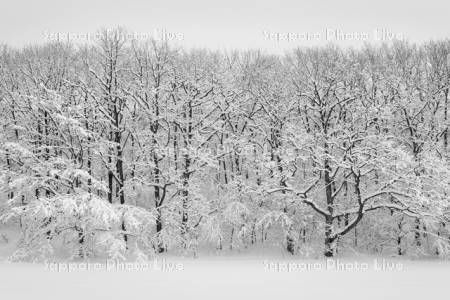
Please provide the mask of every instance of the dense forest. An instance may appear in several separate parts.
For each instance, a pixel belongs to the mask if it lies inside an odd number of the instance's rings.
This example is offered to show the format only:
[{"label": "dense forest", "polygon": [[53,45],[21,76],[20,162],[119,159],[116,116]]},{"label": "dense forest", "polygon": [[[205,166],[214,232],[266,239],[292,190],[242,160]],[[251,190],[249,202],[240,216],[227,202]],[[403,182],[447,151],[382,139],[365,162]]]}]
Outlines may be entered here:
[{"label": "dense forest", "polygon": [[345,251],[397,255],[446,257],[450,252],[450,168],[449,135],[450,41],[435,41],[418,45],[402,41],[356,49],[345,49],[331,45],[317,48],[299,48],[284,55],[273,55],[259,51],[217,51],[179,48],[160,41],[132,41],[120,30],[101,32],[101,38],[93,44],[77,45],[55,42],[18,49],[3,45],[0,49],[0,226],[16,228],[21,233],[12,259],[24,260],[52,257],[59,250],[71,257],[143,258],[163,252],[200,255],[202,251],[241,251],[254,248],[279,249],[297,256],[323,255],[333,256]]}]

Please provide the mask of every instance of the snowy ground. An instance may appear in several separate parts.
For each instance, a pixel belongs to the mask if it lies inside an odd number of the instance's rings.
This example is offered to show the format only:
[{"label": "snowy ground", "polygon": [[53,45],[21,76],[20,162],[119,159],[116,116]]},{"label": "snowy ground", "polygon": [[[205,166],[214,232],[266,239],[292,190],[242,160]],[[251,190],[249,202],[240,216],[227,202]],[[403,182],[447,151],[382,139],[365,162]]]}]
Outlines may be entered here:
[{"label": "snowy ground", "polygon": [[66,262],[62,260],[43,263],[11,263],[6,260],[15,248],[17,232],[4,230],[0,232],[11,238],[7,241],[0,240],[0,300],[29,299],[63,300],[109,299],[161,299],[249,299],[343,299],[347,300],[386,299],[447,299],[449,294],[450,260],[410,260],[391,257],[371,257],[350,253],[334,260],[297,258],[287,255],[283,250],[253,249],[248,251],[234,252],[200,253],[199,258],[170,256],[161,256],[146,263],[120,263],[98,259],[87,262]]},{"label": "snowy ground", "polygon": [[[447,299],[449,294],[448,287],[450,271],[450,262],[437,260],[427,261],[397,260],[393,258],[377,259],[365,257],[355,260],[346,258],[334,263],[326,260],[309,260],[289,259],[277,256],[270,258],[259,255],[234,255],[218,257],[182,258],[170,257],[160,258],[147,264],[133,265],[118,265],[111,261],[86,264],[51,263],[47,264],[13,263],[0,262],[0,299],[125,299],[324,299],[437,299]],[[123,270],[126,266],[130,270]]]}]

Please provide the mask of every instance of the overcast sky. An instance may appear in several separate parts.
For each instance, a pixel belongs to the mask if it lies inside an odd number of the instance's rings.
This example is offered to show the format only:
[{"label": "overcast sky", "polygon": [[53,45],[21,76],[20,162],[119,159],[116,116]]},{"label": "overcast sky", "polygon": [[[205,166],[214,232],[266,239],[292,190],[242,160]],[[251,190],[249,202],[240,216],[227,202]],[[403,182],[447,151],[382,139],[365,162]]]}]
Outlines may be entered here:
[{"label": "overcast sky", "polygon": [[73,40],[83,40],[85,33],[93,36],[100,27],[110,28],[117,25],[124,26],[138,38],[149,36],[156,38],[166,38],[188,47],[231,48],[262,48],[272,52],[279,52],[294,46],[307,46],[332,42],[346,46],[358,46],[365,42],[377,42],[397,37],[419,42],[425,40],[450,37],[450,0],[407,1],[381,0],[367,2],[354,0],[346,1],[330,1],[326,0],[304,1],[233,0],[221,1],[204,0],[178,1],[129,0],[125,1],[99,0],[83,0],[73,1],[51,0],[28,1],[20,0],[0,0],[1,15],[0,22],[0,41],[15,46],[55,39],[58,33],[63,38],[65,33],[70,33]]}]

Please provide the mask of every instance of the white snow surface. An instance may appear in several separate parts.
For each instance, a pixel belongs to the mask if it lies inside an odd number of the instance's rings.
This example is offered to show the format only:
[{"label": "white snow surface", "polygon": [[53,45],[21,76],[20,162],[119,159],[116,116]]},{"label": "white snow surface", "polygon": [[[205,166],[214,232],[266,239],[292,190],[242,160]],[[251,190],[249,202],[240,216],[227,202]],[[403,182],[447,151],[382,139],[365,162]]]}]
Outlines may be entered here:
[{"label": "white snow surface", "polygon": [[[131,265],[133,269],[121,270],[112,262],[92,261],[88,263],[61,262],[41,263],[20,263],[0,262],[0,299],[109,299],[244,299],[398,299],[448,299],[448,286],[450,271],[450,262],[439,260],[410,260],[394,258],[377,258],[373,257],[339,258],[333,262],[353,266],[354,270],[332,268],[332,262],[321,259],[302,259],[278,255],[242,254],[243,253],[218,256],[202,256],[195,258],[168,256],[160,256],[155,260],[150,260],[149,264]],[[397,267],[391,269],[378,270],[384,263]],[[72,270],[56,271],[56,267],[65,268],[71,263]],[[368,270],[354,269],[358,267],[368,267]],[[290,271],[286,270],[287,265],[291,267]],[[311,269],[315,263],[316,269]]]}]

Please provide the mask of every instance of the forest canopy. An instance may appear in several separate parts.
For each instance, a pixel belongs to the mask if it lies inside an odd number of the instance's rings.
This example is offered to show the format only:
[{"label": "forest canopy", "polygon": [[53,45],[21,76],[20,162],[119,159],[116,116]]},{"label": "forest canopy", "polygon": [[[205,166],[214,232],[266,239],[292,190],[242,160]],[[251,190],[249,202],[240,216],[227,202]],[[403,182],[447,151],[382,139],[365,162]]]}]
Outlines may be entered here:
[{"label": "forest canopy", "polygon": [[332,45],[318,48],[299,48],[284,55],[272,55],[259,51],[219,51],[181,49],[159,41],[132,41],[124,39],[121,30],[103,32],[97,44],[77,46],[58,42],[15,49],[4,45],[0,50],[0,226],[15,226],[21,235],[12,259],[23,260],[51,257],[60,248],[71,257],[106,255],[113,258],[144,257],[164,252],[196,253],[204,249],[223,251],[259,247],[284,249],[287,253],[307,256],[317,252],[331,257],[340,251],[353,250],[360,252],[429,256],[447,256],[450,252],[450,170],[448,105],[450,82],[450,41],[434,41],[418,45],[402,41],[356,49],[343,49]]}]

